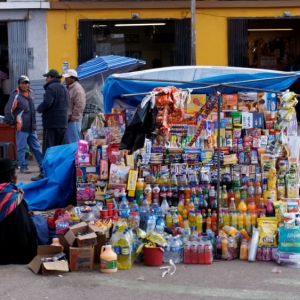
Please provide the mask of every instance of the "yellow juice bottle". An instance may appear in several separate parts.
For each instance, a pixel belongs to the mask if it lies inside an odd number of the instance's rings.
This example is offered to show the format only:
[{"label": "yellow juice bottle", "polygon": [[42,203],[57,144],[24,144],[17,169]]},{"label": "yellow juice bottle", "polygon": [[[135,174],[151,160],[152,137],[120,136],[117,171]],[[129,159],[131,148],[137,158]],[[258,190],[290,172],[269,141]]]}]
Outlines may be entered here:
[{"label": "yellow juice bottle", "polygon": [[202,216],[200,212],[198,212],[196,216],[196,228],[197,232],[202,232],[203,217]]},{"label": "yellow juice bottle", "polygon": [[238,217],[238,229],[240,230],[244,228],[244,217],[242,213],[243,212],[239,212]]},{"label": "yellow juice bottle", "polygon": [[237,229],[238,227],[238,215],[236,210],[232,213],[231,226]]}]

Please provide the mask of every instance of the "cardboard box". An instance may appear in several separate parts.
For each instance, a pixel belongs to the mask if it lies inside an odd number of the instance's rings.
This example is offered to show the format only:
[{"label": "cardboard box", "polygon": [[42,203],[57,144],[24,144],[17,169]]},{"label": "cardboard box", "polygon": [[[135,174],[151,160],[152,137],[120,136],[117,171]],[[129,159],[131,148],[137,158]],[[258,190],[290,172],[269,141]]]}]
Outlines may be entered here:
[{"label": "cardboard box", "polygon": [[[81,222],[81,223],[74,225],[70,227],[68,232],[64,236],[70,246],[71,246],[75,245],[74,244],[76,240],[78,247],[84,247],[93,246],[97,244],[97,236],[94,229],[90,226],[85,223],[86,222]],[[77,238],[76,234],[79,233],[84,233],[88,232],[89,233],[78,237]]]},{"label": "cardboard box", "polygon": [[70,270],[73,271],[93,271],[94,267],[94,247],[84,247],[80,248],[74,247],[70,247],[69,250],[69,254]]},{"label": "cardboard box", "polygon": [[28,267],[36,274],[38,274],[41,269],[42,274],[53,274],[65,272],[69,272],[69,268],[68,261],[64,259],[54,262],[42,262],[41,259],[42,258],[52,257],[57,254],[61,252],[61,247],[57,246],[38,246],[37,253],[36,257],[28,264]]}]

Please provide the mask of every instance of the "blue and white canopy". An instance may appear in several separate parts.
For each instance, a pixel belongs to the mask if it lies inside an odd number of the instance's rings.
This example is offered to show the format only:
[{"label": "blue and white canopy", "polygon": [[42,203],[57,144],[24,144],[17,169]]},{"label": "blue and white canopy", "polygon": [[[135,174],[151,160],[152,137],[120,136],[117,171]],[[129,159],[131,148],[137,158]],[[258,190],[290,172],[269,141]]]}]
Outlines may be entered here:
[{"label": "blue and white canopy", "polygon": [[102,56],[96,57],[80,65],[76,69],[78,76],[79,80],[81,80],[101,73],[105,73],[110,71],[110,74],[115,73],[129,72],[137,68],[142,65],[146,64],[146,61],[140,60],[133,58],[121,56],[113,55],[109,55],[107,56]]},{"label": "blue and white canopy", "polygon": [[[105,114],[110,112],[115,100],[122,100],[121,95],[125,94],[148,93],[157,87],[170,86],[175,86],[179,88],[185,88],[194,89],[193,93],[198,93],[207,94],[211,93],[216,89],[220,89],[221,93],[236,93],[239,91],[249,91],[253,89],[264,91],[270,90],[279,92],[289,88],[300,76],[300,72],[284,72],[261,69],[230,67],[206,66],[179,66],[175,67],[168,67],[128,73],[110,75],[105,82],[103,92]],[[125,101],[127,105],[137,106],[144,97],[144,95],[133,95],[127,96]]]}]

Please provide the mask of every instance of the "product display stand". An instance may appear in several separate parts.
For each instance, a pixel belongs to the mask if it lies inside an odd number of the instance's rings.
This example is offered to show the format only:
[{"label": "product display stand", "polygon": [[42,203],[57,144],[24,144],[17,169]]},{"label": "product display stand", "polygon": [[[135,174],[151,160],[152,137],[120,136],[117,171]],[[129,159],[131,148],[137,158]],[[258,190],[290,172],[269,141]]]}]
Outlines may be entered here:
[{"label": "product display stand", "polygon": [[[218,91],[222,94],[224,88],[231,88],[242,91],[250,91],[269,92],[278,94],[283,91],[274,91],[274,90],[243,86],[238,84],[257,83],[263,81],[270,80],[274,80],[283,79],[276,76],[275,78],[267,78],[251,80],[219,84],[211,83],[188,82],[186,81],[162,80],[145,79],[135,78],[130,78],[130,80],[134,80],[139,81],[153,81],[172,84],[176,83],[189,84],[192,86],[189,88],[183,88],[180,90],[187,90],[190,92],[194,90],[201,90],[211,88]],[[219,229],[219,220],[220,198],[220,181],[221,175],[220,152],[220,124],[221,114],[220,99],[217,103],[217,113],[218,119],[217,123],[218,125],[217,152],[217,188],[216,192],[217,204],[217,225]],[[159,93],[147,92],[144,93],[128,94],[120,94],[121,98],[125,98],[137,96],[144,96],[152,94],[156,95]],[[288,75],[283,77],[283,78],[288,78],[294,77],[299,75]],[[204,87],[193,87],[194,84],[200,85],[201,84],[206,86]],[[124,80],[129,80],[129,79],[124,78]]]}]

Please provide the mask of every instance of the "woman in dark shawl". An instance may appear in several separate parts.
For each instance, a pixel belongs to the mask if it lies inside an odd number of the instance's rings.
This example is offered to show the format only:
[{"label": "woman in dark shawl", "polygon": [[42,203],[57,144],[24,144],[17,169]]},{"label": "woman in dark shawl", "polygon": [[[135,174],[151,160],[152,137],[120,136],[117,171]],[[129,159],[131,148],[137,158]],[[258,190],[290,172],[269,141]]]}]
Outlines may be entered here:
[{"label": "woman in dark shawl", "polygon": [[28,212],[28,207],[26,202],[23,198],[23,191],[16,186],[17,178],[16,171],[10,159],[8,158],[2,158],[0,161],[0,264],[27,264],[35,257],[37,250],[37,234],[35,226]]}]

